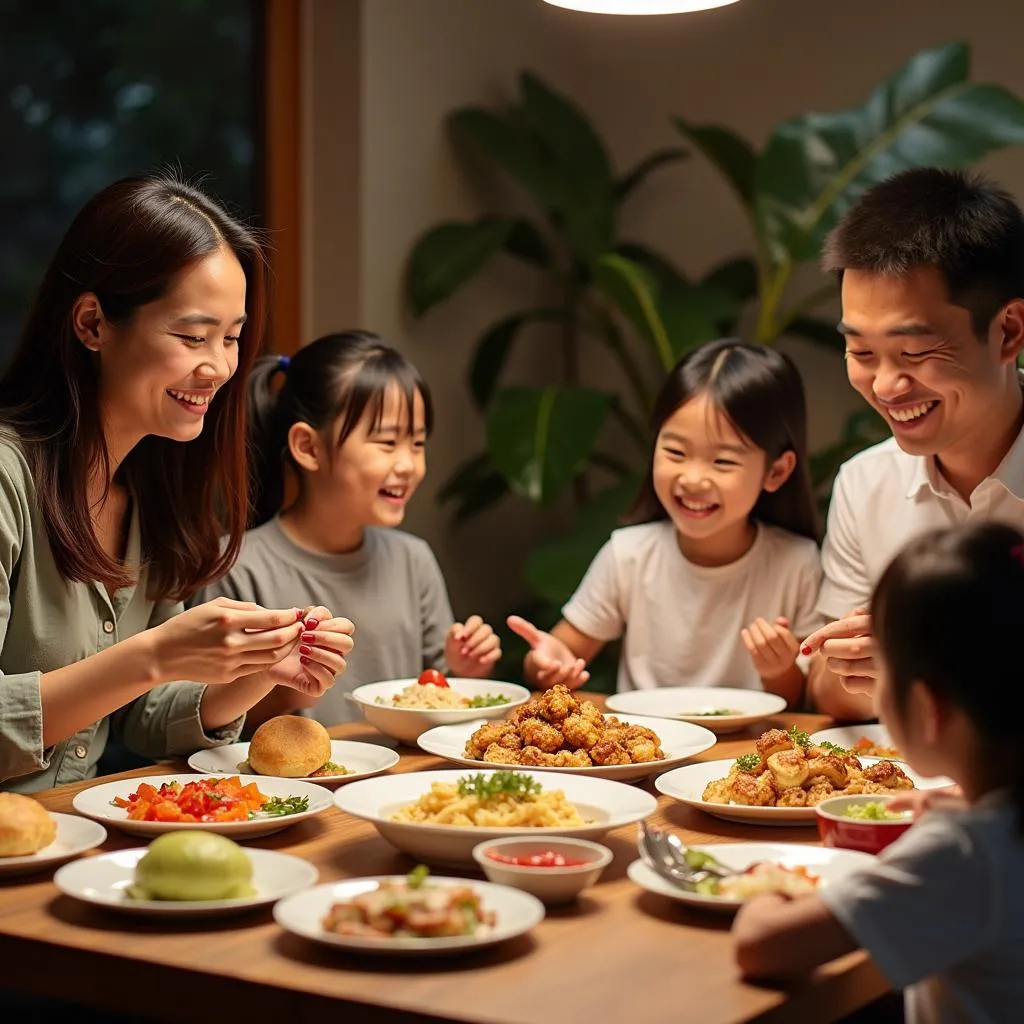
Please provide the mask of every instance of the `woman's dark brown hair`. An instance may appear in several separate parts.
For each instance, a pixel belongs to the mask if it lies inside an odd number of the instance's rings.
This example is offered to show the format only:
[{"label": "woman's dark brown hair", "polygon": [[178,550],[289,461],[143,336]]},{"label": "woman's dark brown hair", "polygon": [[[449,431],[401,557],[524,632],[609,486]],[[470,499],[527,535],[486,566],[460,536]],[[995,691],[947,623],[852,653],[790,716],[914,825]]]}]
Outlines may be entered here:
[{"label": "woman's dark brown hair", "polygon": [[129,325],[137,309],[164,296],[181,270],[226,246],[237,256],[246,276],[246,322],[240,334],[238,369],[211,404],[200,436],[187,444],[151,435],[135,446],[117,472],[139,506],[144,564],[148,566],[151,598],[181,598],[223,574],[235,559],[247,523],[246,406],[245,379],[261,345],[266,305],[266,262],[258,238],[200,190],[166,173],[117,181],[94,196],[75,217],[44,276],[10,366],[0,379],[0,424],[16,431],[32,468],[39,504],[57,566],[68,581],[99,581],[112,589],[133,584],[138,567],[128,566],[104,552],[91,523],[87,484],[91,471],[109,475],[109,459],[99,415],[97,358],[75,335],[72,309],[82,293],[95,293],[105,318],[117,326]]},{"label": "woman's dark brown hair", "polygon": [[930,532],[910,542],[888,566],[877,585],[871,603],[872,621],[896,709],[904,711],[914,682],[924,683],[936,697],[962,710],[977,731],[985,747],[985,760],[1002,783],[1010,786],[1020,826],[1024,831],[1024,720],[1014,710],[1013,685],[1024,627],[1024,533],[1009,525],[987,522]]},{"label": "woman's dark brown hair", "polygon": [[[339,449],[368,411],[375,426],[380,423],[389,389],[397,386],[406,403],[408,430],[413,430],[413,407],[417,392],[423,400],[427,436],[433,428],[433,412],[430,391],[419,371],[403,354],[371,332],[352,330],[321,336],[290,357],[265,356],[256,362],[249,379],[250,413],[250,436],[253,459],[252,501],[256,526],[270,519],[281,509],[285,494],[285,464],[298,471],[288,446],[288,434],[293,424],[303,422],[322,434],[329,434],[340,419],[335,444]],[[282,387],[274,388],[274,380],[279,373],[285,375]]]},{"label": "woman's dark brown hair", "polygon": [[[801,377],[790,359],[773,348],[728,338],[708,343],[686,354],[673,368],[656,399],[651,418],[654,447],[663,425],[681,405],[704,393],[742,435],[766,453],[769,466],[788,450],[796,455],[796,467],[784,484],[775,492],[762,491],[751,514],[752,518],[815,540],[819,537],[818,519],[807,466],[806,405]],[[637,525],[669,517],[657,496],[649,469],[626,521]]]}]

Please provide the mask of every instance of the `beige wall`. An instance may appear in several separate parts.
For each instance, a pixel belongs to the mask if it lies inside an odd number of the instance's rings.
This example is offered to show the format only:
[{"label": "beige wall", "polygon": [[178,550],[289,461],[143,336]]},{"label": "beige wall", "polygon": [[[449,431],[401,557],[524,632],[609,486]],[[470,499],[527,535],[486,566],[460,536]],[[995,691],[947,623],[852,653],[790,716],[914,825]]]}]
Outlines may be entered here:
[{"label": "beige wall", "polygon": [[[473,340],[487,323],[529,298],[533,279],[517,272],[491,274],[417,324],[402,311],[401,278],[405,257],[418,233],[439,219],[473,216],[485,200],[452,151],[442,125],[445,113],[458,105],[495,103],[510,95],[519,69],[531,68],[581,103],[600,128],[620,169],[657,146],[675,143],[668,115],[729,125],[760,145],[777,122],[812,108],[831,109],[858,103],[873,85],[922,47],[966,37],[973,43],[975,78],[997,81],[1024,95],[1024,67],[1014,26],[1020,0],[857,0],[746,0],[718,11],[662,18],[617,18],[574,14],[534,0],[364,0],[310,0],[322,72],[312,104],[314,149],[309,206],[322,262],[333,252],[339,262],[315,268],[306,317],[318,332],[354,323],[352,301],[341,298],[357,265],[359,324],[379,331],[404,348],[429,379],[439,413],[427,480],[409,515],[408,526],[431,541],[445,570],[458,614],[479,609],[492,616],[523,596],[521,559],[545,524],[532,510],[514,501],[455,532],[433,501],[436,489],[461,458],[480,447],[482,424],[468,403],[464,374]],[[626,209],[627,233],[659,246],[692,273],[730,255],[749,251],[750,240],[736,204],[708,166],[697,158],[656,178]],[[812,349],[794,349],[809,384],[813,441],[829,440],[846,410],[855,407],[837,360]],[[330,38],[350,56],[355,25],[359,31],[358,132],[352,132],[352,82],[329,72]],[[991,172],[1024,199],[1024,147],[992,159]],[[358,136],[358,204],[343,201],[331,165],[350,158],[353,135]],[[544,355],[538,343],[522,346],[510,376],[527,382],[539,372]],[[352,239],[343,209],[358,223],[358,252],[338,253],[336,234]]]}]

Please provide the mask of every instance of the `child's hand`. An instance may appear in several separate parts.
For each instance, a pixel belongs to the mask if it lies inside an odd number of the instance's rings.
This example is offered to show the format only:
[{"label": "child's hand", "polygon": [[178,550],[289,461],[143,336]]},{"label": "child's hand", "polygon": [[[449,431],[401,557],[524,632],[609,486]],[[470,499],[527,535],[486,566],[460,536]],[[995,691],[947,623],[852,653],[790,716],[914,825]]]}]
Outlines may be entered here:
[{"label": "child's hand", "polygon": [[755,669],[762,680],[771,680],[788,672],[795,664],[800,645],[790,628],[788,619],[779,616],[773,625],[763,618],[758,618],[746,628],[741,631],[743,642],[751,656]]},{"label": "child's hand", "polygon": [[530,622],[518,616],[508,616],[507,623],[510,629],[529,643],[531,649],[526,658],[524,667],[527,675],[541,688],[549,688],[557,684],[562,684],[572,689],[582,686],[589,678],[584,659],[576,657],[572,650],[561,640],[549,633],[540,630]]},{"label": "child's hand", "polygon": [[346,667],[346,657],[354,647],[354,625],[348,618],[332,617],[327,607],[317,606],[303,610],[303,630],[295,649],[284,659],[267,672],[274,684],[294,689],[310,697],[317,698],[334,686],[336,676],[344,672]]},{"label": "child's hand", "polygon": [[898,793],[889,800],[886,807],[894,811],[912,811],[915,819],[928,810],[949,810],[967,807],[966,802],[959,786],[954,785],[937,789],[923,790],[911,790]]},{"label": "child's hand", "polygon": [[489,671],[501,656],[500,639],[491,626],[484,622],[480,616],[472,615],[464,624],[456,623],[449,629],[445,644],[445,659],[452,675],[465,677],[480,678],[486,677]]}]

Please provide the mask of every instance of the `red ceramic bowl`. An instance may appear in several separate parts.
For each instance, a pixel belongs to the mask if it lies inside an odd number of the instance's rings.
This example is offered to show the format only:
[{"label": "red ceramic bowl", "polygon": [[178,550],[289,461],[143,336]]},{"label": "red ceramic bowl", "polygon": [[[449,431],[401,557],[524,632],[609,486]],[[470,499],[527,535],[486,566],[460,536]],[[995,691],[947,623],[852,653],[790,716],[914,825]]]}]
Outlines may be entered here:
[{"label": "red ceramic bowl", "polygon": [[817,821],[819,834],[825,846],[877,854],[910,828],[914,822],[909,812],[897,820],[879,820],[851,817],[844,813],[849,807],[888,803],[891,797],[886,795],[848,795],[835,797],[825,800],[816,806]]}]

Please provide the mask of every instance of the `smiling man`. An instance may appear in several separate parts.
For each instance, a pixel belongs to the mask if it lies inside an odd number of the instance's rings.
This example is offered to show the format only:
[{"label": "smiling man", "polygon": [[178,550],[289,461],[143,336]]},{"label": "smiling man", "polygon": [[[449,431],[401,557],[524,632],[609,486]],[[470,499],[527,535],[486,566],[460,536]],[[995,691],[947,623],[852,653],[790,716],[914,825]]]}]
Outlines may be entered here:
[{"label": "smiling man", "polygon": [[884,568],[907,541],[932,528],[989,518],[1024,526],[1024,397],[1016,363],[1024,341],[1024,213],[1007,192],[983,180],[927,167],[898,174],[863,194],[826,241],[823,267],[839,277],[849,382],[885,420],[894,437],[853,457],[841,468],[834,487],[822,557],[824,577],[818,609],[831,622],[806,639],[803,652],[812,654],[808,693],[819,709],[837,718],[857,720],[874,717],[871,693],[877,673],[867,602]]}]

